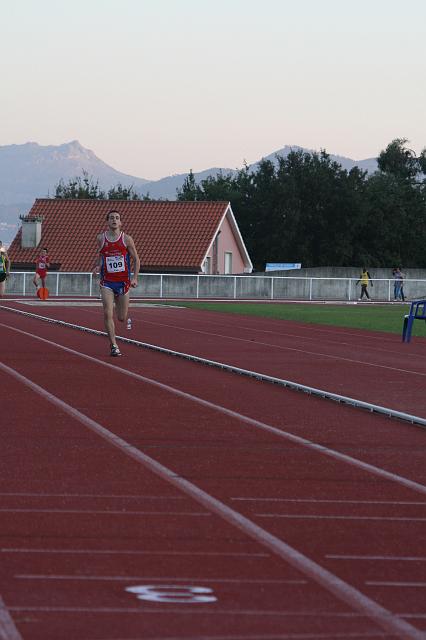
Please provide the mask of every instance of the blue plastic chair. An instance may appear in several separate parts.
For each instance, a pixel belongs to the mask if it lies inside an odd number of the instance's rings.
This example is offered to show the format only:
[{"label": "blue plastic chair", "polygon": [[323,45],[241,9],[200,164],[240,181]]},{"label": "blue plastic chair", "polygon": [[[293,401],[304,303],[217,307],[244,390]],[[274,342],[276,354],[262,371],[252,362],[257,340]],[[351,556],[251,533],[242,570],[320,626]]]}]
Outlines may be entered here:
[{"label": "blue plastic chair", "polygon": [[411,303],[409,314],[404,316],[402,336],[402,342],[410,342],[411,338],[412,326],[415,319],[418,319],[426,321],[426,299],[422,299],[420,300],[413,300]]}]

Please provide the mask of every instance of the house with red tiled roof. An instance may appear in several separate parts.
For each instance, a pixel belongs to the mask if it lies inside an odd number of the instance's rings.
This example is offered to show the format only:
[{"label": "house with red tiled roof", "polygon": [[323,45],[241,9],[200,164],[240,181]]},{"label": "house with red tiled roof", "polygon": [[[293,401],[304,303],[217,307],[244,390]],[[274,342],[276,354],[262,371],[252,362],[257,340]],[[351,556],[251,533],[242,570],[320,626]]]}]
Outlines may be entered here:
[{"label": "house with red tiled roof", "polygon": [[37,199],[27,216],[22,217],[22,225],[8,251],[13,270],[31,270],[42,247],[47,247],[53,268],[64,272],[92,272],[96,259],[96,236],[106,228],[106,214],[112,209],[120,211],[124,232],[132,236],[141,259],[141,272],[173,273],[239,274],[252,272],[252,264],[229,202],[132,201],[59,199]]}]

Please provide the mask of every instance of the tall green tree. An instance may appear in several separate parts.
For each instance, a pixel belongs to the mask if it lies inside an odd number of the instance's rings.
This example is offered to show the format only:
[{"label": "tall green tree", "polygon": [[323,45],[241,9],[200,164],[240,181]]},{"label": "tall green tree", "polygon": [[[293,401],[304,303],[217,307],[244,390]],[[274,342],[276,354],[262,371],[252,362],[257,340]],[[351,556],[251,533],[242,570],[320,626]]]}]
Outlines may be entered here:
[{"label": "tall green tree", "polygon": [[422,162],[411,149],[407,147],[408,140],[405,138],[397,138],[390,143],[385,150],[380,152],[378,159],[378,169],[384,173],[392,175],[399,179],[413,181],[422,170],[421,166]]},{"label": "tall green tree", "polygon": [[[129,186],[123,186],[120,182],[115,186],[110,188],[107,193],[99,187],[99,182],[93,176],[89,175],[87,171],[83,170],[82,175],[70,179],[65,183],[62,179],[55,187],[55,199],[88,199],[135,200],[140,200],[141,198],[135,190],[133,185]],[[149,196],[144,196],[144,200],[149,200]]]},{"label": "tall green tree", "polygon": [[55,187],[55,198],[60,199],[105,199],[105,192],[100,189],[98,181],[97,181],[85,171],[83,171],[81,176],[69,179],[66,183],[61,179]]}]

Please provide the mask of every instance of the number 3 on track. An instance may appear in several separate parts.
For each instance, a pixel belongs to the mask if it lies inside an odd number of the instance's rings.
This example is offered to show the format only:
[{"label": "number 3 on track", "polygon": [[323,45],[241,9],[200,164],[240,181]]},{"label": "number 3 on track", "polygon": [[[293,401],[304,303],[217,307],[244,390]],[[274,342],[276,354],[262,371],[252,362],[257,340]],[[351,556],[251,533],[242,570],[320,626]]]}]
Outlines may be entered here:
[{"label": "number 3 on track", "polygon": [[152,602],[173,603],[203,603],[214,602],[218,599],[213,595],[212,589],[206,587],[202,587],[185,585],[138,585],[140,586],[127,587],[126,591],[137,594],[138,599]]}]

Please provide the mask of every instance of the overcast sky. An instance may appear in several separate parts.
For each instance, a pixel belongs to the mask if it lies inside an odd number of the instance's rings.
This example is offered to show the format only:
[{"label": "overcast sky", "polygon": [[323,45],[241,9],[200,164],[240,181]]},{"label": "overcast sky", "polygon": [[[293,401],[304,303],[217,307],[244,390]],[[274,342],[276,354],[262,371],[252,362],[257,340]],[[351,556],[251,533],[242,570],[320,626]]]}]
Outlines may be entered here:
[{"label": "overcast sky", "polygon": [[297,145],[359,159],[376,156],[394,137],[406,137],[417,154],[426,144],[426,1],[420,0],[181,0],[0,0],[0,146],[33,141],[43,145],[56,145],[76,139],[117,170],[149,179],[217,166],[235,168],[257,160],[287,145]]}]

